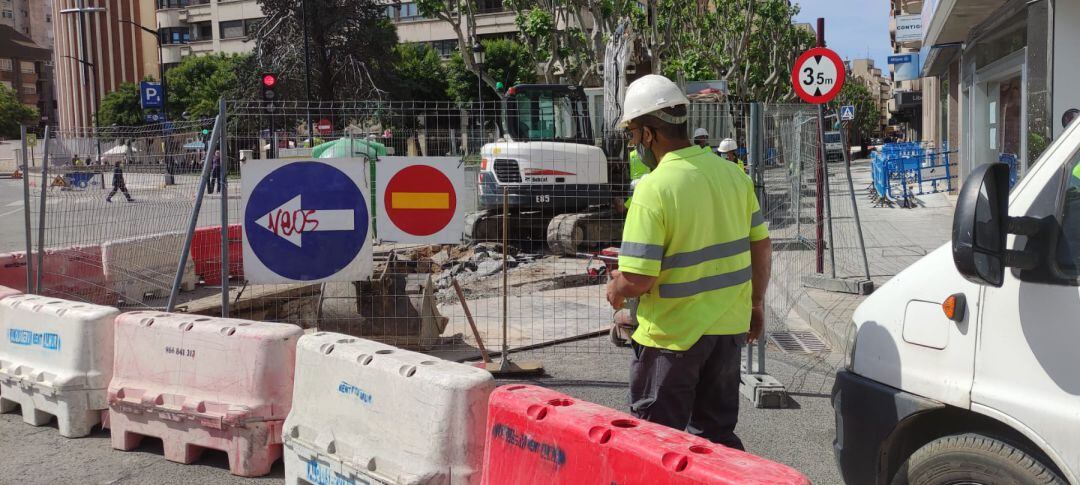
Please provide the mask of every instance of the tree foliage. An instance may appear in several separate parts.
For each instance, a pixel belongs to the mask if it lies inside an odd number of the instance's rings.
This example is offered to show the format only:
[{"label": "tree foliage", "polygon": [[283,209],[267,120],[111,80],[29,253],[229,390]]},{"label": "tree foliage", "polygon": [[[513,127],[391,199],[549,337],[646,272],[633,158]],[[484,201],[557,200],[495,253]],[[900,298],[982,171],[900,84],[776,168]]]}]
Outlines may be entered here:
[{"label": "tree foliage", "polygon": [[106,95],[102,100],[98,111],[97,120],[99,126],[108,127],[113,125],[124,126],[136,126],[144,124],[144,118],[140,103],[139,85],[135,83],[123,83],[114,91]]},{"label": "tree foliage", "polygon": [[873,95],[869,89],[857,79],[848,78],[833,104],[838,106],[849,105],[855,106],[855,119],[849,123],[849,138],[853,140],[859,140],[873,135],[879,131],[879,126],[881,113]]},{"label": "tree foliage", "polygon": [[16,138],[20,136],[20,125],[36,124],[39,118],[38,110],[35,107],[23,104],[18,100],[16,91],[0,83],[0,137],[11,138]]},{"label": "tree foliage", "polygon": [[397,61],[394,66],[398,80],[392,92],[397,99],[434,101],[448,100],[448,84],[447,73],[437,52],[424,44],[408,43],[396,46]]},{"label": "tree foliage", "polygon": [[[322,100],[379,98],[388,94],[394,84],[395,47],[398,41],[395,27],[385,15],[386,5],[373,0],[258,0],[266,19],[254,35],[257,64],[263,70],[279,73],[283,91],[289,99],[304,99],[306,78],[303,28],[305,19],[308,27],[310,47],[310,74],[312,81],[312,98]],[[306,3],[306,18],[303,7]]]},{"label": "tree foliage", "polygon": [[[520,43],[506,39],[484,40],[482,43],[485,49],[486,60],[483,69],[484,78],[493,80],[496,84],[500,82],[507,88],[513,85],[536,82],[536,73],[529,49]],[[460,102],[476,100],[478,95],[478,83],[477,76],[465,68],[466,63],[460,53],[454,53],[447,65],[448,85],[447,93],[452,100]],[[484,84],[483,99],[488,100],[499,99],[499,94],[495,92],[494,86]]]},{"label": "tree foliage", "polygon": [[167,111],[170,119],[178,119],[185,111],[189,119],[209,118],[217,114],[220,98],[238,98],[243,96],[249,88],[246,83],[254,84],[253,67],[250,62],[250,54],[210,54],[209,55],[189,56],[176,66],[166,72],[167,88]]}]

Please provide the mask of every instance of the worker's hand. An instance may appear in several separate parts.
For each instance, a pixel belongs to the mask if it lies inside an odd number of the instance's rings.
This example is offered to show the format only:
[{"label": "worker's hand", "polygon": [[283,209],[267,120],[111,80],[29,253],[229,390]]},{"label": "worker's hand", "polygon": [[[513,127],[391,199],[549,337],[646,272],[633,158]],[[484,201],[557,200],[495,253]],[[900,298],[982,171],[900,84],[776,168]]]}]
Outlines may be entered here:
[{"label": "worker's hand", "polygon": [[613,270],[610,274],[610,278],[606,288],[606,295],[608,303],[612,306],[613,309],[618,310],[622,308],[625,300],[626,299],[617,292],[617,282],[621,276],[621,272],[617,270]]},{"label": "worker's hand", "polygon": [[764,326],[764,310],[763,306],[755,305],[752,310],[750,324],[750,328],[747,334],[747,344],[753,344],[761,337]]}]

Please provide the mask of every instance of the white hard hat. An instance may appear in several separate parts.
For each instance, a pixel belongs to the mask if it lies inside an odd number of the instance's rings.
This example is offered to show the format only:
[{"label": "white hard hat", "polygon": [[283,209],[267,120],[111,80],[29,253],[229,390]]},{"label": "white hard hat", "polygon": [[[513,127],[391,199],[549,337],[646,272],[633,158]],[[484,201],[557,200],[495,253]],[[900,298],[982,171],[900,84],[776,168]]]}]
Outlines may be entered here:
[{"label": "white hard hat", "polygon": [[669,123],[676,124],[685,122],[686,117],[674,117],[658,111],[663,109],[681,105],[688,105],[689,101],[683,91],[674,82],[663,76],[651,74],[642,77],[631,83],[627,88],[623,105],[624,113],[618,124],[619,128],[626,128],[630,121],[644,115],[651,114]]},{"label": "white hard hat", "polygon": [[704,137],[709,137],[709,135],[708,131],[704,128],[698,127],[700,128],[695,129],[694,133],[693,134],[693,138]]},{"label": "white hard hat", "polygon": [[719,145],[717,150],[721,153],[725,153],[734,151],[738,148],[737,144],[733,139],[729,138],[724,138]]}]

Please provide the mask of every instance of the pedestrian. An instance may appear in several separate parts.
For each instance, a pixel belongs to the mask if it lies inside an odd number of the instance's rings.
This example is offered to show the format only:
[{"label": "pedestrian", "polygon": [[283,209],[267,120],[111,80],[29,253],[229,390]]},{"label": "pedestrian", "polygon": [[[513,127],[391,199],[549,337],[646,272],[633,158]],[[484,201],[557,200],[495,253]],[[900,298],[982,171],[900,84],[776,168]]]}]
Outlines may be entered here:
[{"label": "pedestrian", "polygon": [[704,128],[700,127],[694,130],[693,139],[694,144],[702,148],[709,149],[708,141],[709,135],[708,131]]},{"label": "pedestrian", "polygon": [[71,161],[72,166],[79,167],[82,163],[82,162],[78,154],[74,154]]},{"label": "pedestrian", "polygon": [[751,180],[732,164],[722,163],[717,155],[692,145],[686,134],[688,101],[681,88],[663,76],[647,75],[628,85],[621,124],[646,165],[656,163],[656,169],[638,183],[625,222],[617,270],[612,272],[607,288],[607,301],[618,310],[628,298],[639,297],[636,313],[638,325],[632,336],[633,355],[630,367],[630,411],[636,417],[691,433],[732,448],[744,449],[734,430],[738,419],[741,348],[759,338],[764,325],[764,297],[770,275],[771,245]]},{"label": "pedestrian", "polygon": [[717,150],[719,152],[720,156],[737,165],[741,170],[746,171],[746,169],[744,161],[738,158],[737,152],[738,146],[734,140],[730,138],[725,138],[720,144]]},{"label": "pedestrian", "polygon": [[111,199],[118,191],[122,192],[128,202],[134,202],[134,200],[127,189],[120,161],[116,161],[114,164],[112,184],[113,186],[112,190],[107,196],[105,201],[111,203]]},{"label": "pedestrian", "polygon": [[221,176],[221,167],[220,150],[215,150],[211,163],[211,170],[210,177],[207,188],[207,194],[214,194],[216,185],[215,182],[219,185],[223,183]]}]

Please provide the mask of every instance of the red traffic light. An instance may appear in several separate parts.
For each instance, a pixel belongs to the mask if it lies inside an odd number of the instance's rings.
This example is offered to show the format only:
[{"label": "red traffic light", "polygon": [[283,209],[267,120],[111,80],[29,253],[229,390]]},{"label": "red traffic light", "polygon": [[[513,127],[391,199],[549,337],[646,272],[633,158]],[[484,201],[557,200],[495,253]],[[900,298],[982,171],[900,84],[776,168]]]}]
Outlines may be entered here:
[{"label": "red traffic light", "polygon": [[276,75],[272,74],[264,74],[262,77],[262,82],[263,86],[269,88],[273,87],[276,83]]}]

